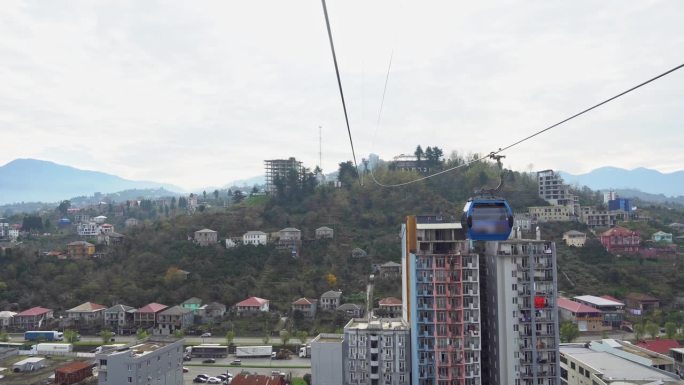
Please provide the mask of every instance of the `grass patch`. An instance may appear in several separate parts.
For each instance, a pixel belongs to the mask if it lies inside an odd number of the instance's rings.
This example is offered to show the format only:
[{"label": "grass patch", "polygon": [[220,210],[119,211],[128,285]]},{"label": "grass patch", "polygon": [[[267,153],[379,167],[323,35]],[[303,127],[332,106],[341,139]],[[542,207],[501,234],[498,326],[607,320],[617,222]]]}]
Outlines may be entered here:
[{"label": "grass patch", "polygon": [[304,378],[294,377],[292,380],[291,384],[294,385],[307,385],[307,383],[302,379]]}]

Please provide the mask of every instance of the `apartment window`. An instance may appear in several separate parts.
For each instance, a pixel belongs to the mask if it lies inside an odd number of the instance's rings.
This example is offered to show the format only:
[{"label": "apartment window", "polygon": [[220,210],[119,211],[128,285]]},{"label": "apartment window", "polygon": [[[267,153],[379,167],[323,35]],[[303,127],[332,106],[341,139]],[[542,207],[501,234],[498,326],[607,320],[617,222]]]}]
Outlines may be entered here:
[{"label": "apartment window", "polygon": [[570,364],[572,370],[575,370],[576,368],[576,366],[574,362],[571,362],[571,366]]},{"label": "apartment window", "polygon": [[107,360],[105,359],[101,359],[100,362],[100,366],[107,366]]},{"label": "apartment window", "polygon": [[128,371],[132,371],[133,367],[133,366],[132,364],[128,364],[127,367],[128,367]]},{"label": "apartment window", "polygon": [[132,383],[133,381],[132,382],[133,378],[132,377],[128,377],[128,379],[127,377],[128,383]]}]

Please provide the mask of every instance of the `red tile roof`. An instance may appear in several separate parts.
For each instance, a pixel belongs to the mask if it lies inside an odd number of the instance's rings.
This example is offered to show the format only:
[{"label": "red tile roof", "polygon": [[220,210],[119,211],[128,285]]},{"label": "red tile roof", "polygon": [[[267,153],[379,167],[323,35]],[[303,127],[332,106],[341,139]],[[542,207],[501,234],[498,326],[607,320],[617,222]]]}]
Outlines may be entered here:
[{"label": "red tile roof", "polygon": [[393,306],[402,305],[402,301],[401,300],[394,297],[389,297],[382,299],[379,301],[379,305],[382,306]]},{"label": "red tile roof", "polygon": [[557,301],[558,307],[564,309],[568,310],[576,314],[581,313],[579,314],[588,313],[601,313],[601,311],[597,309],[587,305],[567,299],[568,298],[559,297]]},{"label": "red tile roof", "polygon": [[651,351],[666,355],[669,355],[670,348],[680,348],[681,346],[677,340],[671,339],[659,339],[655,340],[651,340],[639,341],[637,344],[638,346],[646,349]]},{"label": "red tile roof", "polygon": [[33,308],[23,311],[15,315],[15,317],[28,316],[39,316],[50,312],[53,310],[49,309],[40,307],[33,307]]},{"label": "red tile roof", "polygon": [[293,302],[293,305],[311,305],[316,302],[316,300],[303,297]]},{"label": "red tile roof", "polygon": [[162,304],[156,303],[151,303],[137,310],[138,313],[156,313],[163,310],[167,308],[167,306]]},{"label": "red tile roof", "polygon": [[239,374],[233,378],[230,385],[284,385],[285,383],[284,379],[279,376],[253,375]]},{"label": "red tile roof", "polygon": [[245,307],[259,307],[264,304],[268,302],[268,300],[257,297],[250,297],[236,304],[236,306]]},{"label": "red tile roof", "polygon": [[70,363],[56,369],[55,370],[56,374],[57,372],[61,373],[66,374],[74,373],[87,368],[91,368],[95,365],[85,362],[81,361],[75,361]]},{"label": "red tile roof", "polygon": [[633,231],[622,227],[617,226],[615,227],[610,229],[602,233],[601,236],[639,236],[638,232]]}]

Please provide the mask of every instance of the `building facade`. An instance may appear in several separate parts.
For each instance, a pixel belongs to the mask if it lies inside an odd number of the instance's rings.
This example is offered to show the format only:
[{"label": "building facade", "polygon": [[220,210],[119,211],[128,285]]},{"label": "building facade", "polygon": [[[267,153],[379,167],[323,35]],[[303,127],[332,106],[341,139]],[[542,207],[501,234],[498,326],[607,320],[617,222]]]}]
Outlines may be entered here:
[{"label": "building facade", "polygon": [[452,384],[481,385],[481,364],[480,353],[481,347],[479,269],[478,256],[470,253],[461,225],[452,218],[437,216],[409,216],[402,230],[402,317],[411,327],[411,383],[415,385],[443,385]]},{"label": "building facade", "polygon": [[564,233],[562,238],[566,245],[576,247],[583,247],[586,242],[586,233],[574,230],[571,230]]},{"label": "building facade", "polygon": [[218,233],[213,230],[204,228],[206,229],[199,230],[194,233],[194,240],[198,245],[202,246],[206,246],[218,243]]},{"label": "building facade", "polygon": [[609,253],[639,253],[641,238],[637,232],[621,227],[614,227],[600,234],[600,241]]},{"label": "building facade", "polygon": [[410,334],[409,326],[401,319],[380,319],[368,321],[367,319],[351,319],[344,328],[345,353],[346,357],[344,368],[345,385],[411,385]]},{"label": "building facade", "polygon": [[286,178],[290,172],[295,172],[298,177],[302,175],[303,167],[301,161],[297,161],[293,156],[288,159],[281,159],[265,160],[264,162],[266,174],[266,184],[265,191],[268,193],[272,193],[276,191],[275,180],[279,178]]},{"label": "building facade", "polygon": [[327,310],[331,311],[337,309],[338,306],[340,306],[342,293],[341,291],[330,290],[322,294],[320,298],[319,305],[322,310]]},{"label": "building facade", "polygon": [[268,237],[265,232],[257,231],[249,231],[243,235],[242,243],[245,245],[266,245]]},{"label": "building facade", "polygon": [[343,334],[327,334],[323,333],[315,337],[311,342],[311,368],[312,384],[321,385],[345,385],[344,373],[346,345]]},{"label": "building facade", "polygon": [[532,221],[539,223],[540,222],[551,222],[570,221],[575,220],[572,208],[569,206],[532,206],[528,208],[529,215]]},{"label": "building facade", "polygon": [[559,385],[559,371],[558,350],[560,341],[558,323],[556,262],[555,243],[546,241],[519,239],[512,239],[501,242],[486,242],[485,252],[481,257],[481,279],[483,318],[483,338],[482,361],[487,370],[482,373],[483,384],[496,385],[510,384],[519,385]]},{"label": "building facade", "polygon": [[552,170],[545,170],[537,172],[539,197],[545,200],[555,206],[568,206],[573,214],[576,214],[576,211],[579,207],[579,197],[571,193],[569,186],[565,184],[560,174],[555,172]]},{"label": "building facade", "polygon": [[617,329],[621,327],[624,318],[625,304],[616,300],[590,295],[584,295],[573,297],[575,301],[600,310],[603,316],[603,326],[613,328]]},{"label": "building facade", "polygon": [[95,359],[98,369],[98,385],[120,385],[124,384],[143,385],[183,385],[182,361],[183,357],[183,340],[170,341],[151,339],[127,349],[120,349],[104,352],[96,355]]}]

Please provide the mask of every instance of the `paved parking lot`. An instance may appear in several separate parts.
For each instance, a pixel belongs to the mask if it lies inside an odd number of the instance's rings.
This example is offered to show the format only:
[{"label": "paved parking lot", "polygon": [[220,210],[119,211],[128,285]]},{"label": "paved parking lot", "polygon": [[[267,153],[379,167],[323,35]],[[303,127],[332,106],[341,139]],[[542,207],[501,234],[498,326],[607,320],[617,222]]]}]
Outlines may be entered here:
[{"label": "paved parking lot", "polygon": [[[201,358],[194,358],[190,361],[184,362],[185,367],[189,368],[189,372],[184,374],[184,384],[192,384],[192,380],[199,374],[204,374],[212,376],[227,372],[236,375],[243,371],[255,374],[270,375],[272,371],[280,371],[295,377],[302,377],[307,373],[311,373],[310,364],[310,359],[295,357],[285,360],[272,360],[268,358],[241,358],[242,366],[230,366],[229,363],[235,359],[235,355],[230,355],[226,358],[220,358],[216,360],[216,364],[208,364],[205,366],[192,366],[195,365],[204,365]],[[307,368],[288,368],[288,366],[304,366]],[[250,368],[251,365],[258,366],[265,366],[262,368]]]}]

